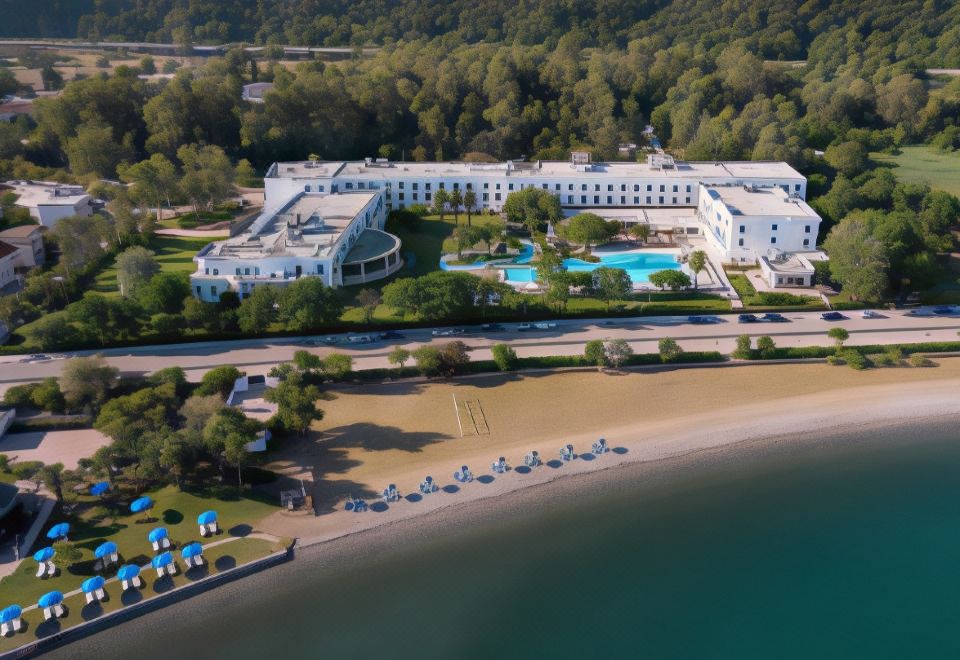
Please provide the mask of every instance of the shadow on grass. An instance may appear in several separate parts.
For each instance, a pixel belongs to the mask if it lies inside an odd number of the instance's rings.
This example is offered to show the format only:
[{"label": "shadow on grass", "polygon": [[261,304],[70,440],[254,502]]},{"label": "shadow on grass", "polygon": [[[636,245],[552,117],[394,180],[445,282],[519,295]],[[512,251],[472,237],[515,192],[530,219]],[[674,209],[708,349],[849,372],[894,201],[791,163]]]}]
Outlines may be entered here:
[{"label": "shadow on grass", "polygon": [[37,638],[44,638],[59,633],[62,627],[59,619],[54,618],[45,621],[37,625],[35,633]]},{"label": "shadow on grass", "polygon": [[223,571],[228,570],[234,568],[237,564],[236,560],[233,556],[229,555],[223,555],[215,560],[214,565],[218,571]]},{"label": "shadow on grass", "polygon": [[228,535],[235,537],[245,537],[249,535],[253,530],[252,526],[246,523],[242,523],[234,526],[226,530]]},{"label": "shadow on grass", "polygon": [[139,589],[135,588],[130,588],[123,592],[120,597],[121,603],[125,606],[133,605],[143,600],[143,596]]},{"label": "shadow on grass", "polygon": [[162,516],[163,522],[168,525],[175,525],[181,523],[184,519],[184,515],[180,511],[173,509],[167,509],[163,511]]},{"label": "shadow on grass", "polygon": [[102,605],[99,602],[95,601],[94,602],[85,604],[82,609],[80,615],[84,621],[89,621],[99,617],[104,613]]}]

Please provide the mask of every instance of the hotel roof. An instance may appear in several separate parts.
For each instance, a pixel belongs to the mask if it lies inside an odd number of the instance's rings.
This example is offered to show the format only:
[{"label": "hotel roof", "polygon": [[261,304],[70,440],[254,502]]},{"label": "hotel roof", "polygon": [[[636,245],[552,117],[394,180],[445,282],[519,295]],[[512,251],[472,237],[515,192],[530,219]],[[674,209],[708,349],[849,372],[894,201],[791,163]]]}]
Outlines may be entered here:
[{"label": "hotel roof", "polygon": [[782,189],[776,186],[755,188],[747,186],[704,186],[711,198],[721,201],[734,216],[773,216],[796,217],[819,217],[815,211],[801,199],[791,197]]},{"label": "hotel roof", "polygon": [[29,208],[35,208],[41,206],[73,206],[90,198],[82,187],[55,183],[39,182],[31,182],[26,184],[14,182],[7,182],[18,196],[16,205]]},{"label": "hotel roof", "polygon": [[336,194],[302,193],[276,212],[267,212],[257,219],[247,232],[215,244],[210,250],[197,256],[225,256],[256,259],[266,256],[325,256],[350,224],[376,196],[376,192],[349,192]]},{"label": "hotel roof", "polygon": [[519,177],[646,177],[665,178],[688,177],[697,179],[762,178],[803,180],[803,176],[785,162],[763,161],[733,162],[676,162],[674,167],[656,168],[645,162],[596,162],[583,166],[575,166],[569,161],[502,162],[492,163],[435,162],[317,161],[278,162],[268,175],[273,178],[326,178],[336,176],[344,176],[368,179],[395,179],[401,176],[425,177],[481,176],[486,173],[495,176],[509,175]]}]

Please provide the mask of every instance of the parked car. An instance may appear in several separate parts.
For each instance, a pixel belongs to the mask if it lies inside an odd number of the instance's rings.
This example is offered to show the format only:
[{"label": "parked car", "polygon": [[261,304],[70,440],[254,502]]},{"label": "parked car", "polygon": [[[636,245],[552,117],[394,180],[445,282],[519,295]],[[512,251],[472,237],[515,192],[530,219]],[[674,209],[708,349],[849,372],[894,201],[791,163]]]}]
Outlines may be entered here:
[{"label": "parked car", "polygon": [[374,338],[368,335],[352,335],[347,338],[348,343],[361,344],[372,343],[374,340]]},{"label": "parked car", "polygon": [[497,323],[486,323],[481,326],[482,330],[486,332],[502,332],[505,328],[501,324]]},{"label": "parked car", "polygon": [[385,340],[393,340],[404,339],[405,335],[397,331],[390,330],[380,333],[380,339]]},{"label": "parked car", "polygon": [[829,321],[835,321],[842,320],[846,317],[839,312],[833,311],[821,313],[821,319]]},{"label": "parked car", "polygon": [[519,331],[527,331],[532,329],[532,325],[529,323],[523,322],[525,323],[520,323],[517,327],[518,332]]},{"label": "parked car", "polygon": [[862,316],[864,319],[868,319],[883,318],[880,314],[874,310],[868,310],[863,311]]},{"label": "parked car", "polygon": [[444,336],[449,336],[453,334],[452,329],[446,328],[436,329],[432,330],[431,335],[435,337]]},{"label": "parked car", "polygon": [[719,323],[720,319],[714,316],[689,316],[687,321],[693,324],[708,324]]},{"label": "parked car", "polygon": [[741,323],[754,323],[759,321],[759,319],[756,315],[752,314],[740,314],[738,317],[738,321]]},{"label": "parked car", "polygon": [[933,313],[939,315],[943,315],[954,314],[956,311],[954,306],[948,305],[941,305],[933,307]]},{"label": "parked car", "polygon": [[557,324],[554,322],[537,322],[533,324],[536,329],[543,330],[553,329],[557,327]]},{"label": "parked car", "polygon": [[781,314],[777,313],[765,313],[762,318],[764,321],[773,322],[785,322],[789,320]]}]

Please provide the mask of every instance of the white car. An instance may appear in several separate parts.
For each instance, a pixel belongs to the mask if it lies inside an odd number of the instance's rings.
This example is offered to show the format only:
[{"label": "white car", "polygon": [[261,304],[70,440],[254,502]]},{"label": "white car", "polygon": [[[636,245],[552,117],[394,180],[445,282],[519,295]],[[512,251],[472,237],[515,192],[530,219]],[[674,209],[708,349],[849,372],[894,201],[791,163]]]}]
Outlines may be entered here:
[{"label": "white car", "polygon": [[870,319],[881,318],[880,314],[874,310],[868,310],[864,310],[862,314],[862,318],[866,319]]},{"label": "white car", "polygon": [[541,330],[546,330],[556,328],[557,324],[554,322],[538,322],[533,324],[535,328]]}]

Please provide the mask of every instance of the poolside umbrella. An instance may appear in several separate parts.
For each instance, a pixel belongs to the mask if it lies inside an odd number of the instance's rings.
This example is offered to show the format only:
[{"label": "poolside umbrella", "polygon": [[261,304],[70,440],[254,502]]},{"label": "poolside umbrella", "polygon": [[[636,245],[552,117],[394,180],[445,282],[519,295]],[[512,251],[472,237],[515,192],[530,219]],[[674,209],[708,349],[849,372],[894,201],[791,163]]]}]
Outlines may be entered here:
[{"label": "poolside umbrella", "polygon": [[94,550],[95,558],[100,559],[117,553],[118,551],[117,545],[113,541],[108,541],[103,543]]},{"label": "poolside umbrella", "polygon": [[[140,572],[140,567],[133,564],[128,564],[121,567],[120,568],[117,573],[117,578],[121,581],[123,589],[126,590],[128,587],[127,583],[137,579]],[[138,586],[136,583],[134,586]]]},{"label": "poolside umbrella", "polygon": [[144,496],[133,501],[130,505],[130,510],[134,513],[140,513],[153,507],[153,501],[150,497]]},{"label": "poolside umbrella", "polygon": [[154,557],[151,562],[152,567],[157,570],[158,576],[163,576],[165,569],[168,574],[173,574],[174,560],[173,554],[168,551]]},{"label": "poolside umbrella", "polygon": [[14,604],[0,610],[0,623],[8,623],[21,617],[22,610],[21,606]]},{"label": "poolside umbrella", "polygon": [[37,551],[33,556],[34,560],[40,563],[48,561],[53,558],[55,554],[55,550],[50,546],[49,546]]},{"label": "poolside umbrella", "polygon": [[201,513],[198,517],[198,525],[207,525],[217,521],[217,513],[214,511],[208,511]]},{"label": "poolside umbrella", "polygon": [[69,523],[64,522],[54,525],[47,533],[47,538],[55,540],[65,538],[69,532],[70,528]]},{"label": "poolside umbrella", "polygon": [[92,485],[90,489],[90,493],[95,496],[99,496],[105,493],[109,490],[110,486],[109,482],[103,481]]},{"label": "poolside umbrella", "polygon": [[59,591],[52,591],[42,595],[38,601],[38,606],[45,609],[48,608],[53,607],[59,604],[63,601],[63,594]]},{"label": "poolside umbrella", "polygon": [[148,535],[148,540],[153,546],[154,550],[160,550],[162,546],[163,548],[169,547],[170,543],[168,536],[168,530],[164,527],[157,527],[150,531]]},{"label": "poolside umbrella", "polygon": [[101,575],[85,579],[81,585],[81,590],[86,596],[86,602],[91,603],[95,600],[103,599],[105,596],[103,589],[105,581]]},{"label": "poolside umbrella", "polygon": [[192,566],[194,563],[198,566],[202,564],[202,560],[203,546],[198,542],[193,542],[188,544],[181,549],[181,555],[183,559],[188,567]]}]

